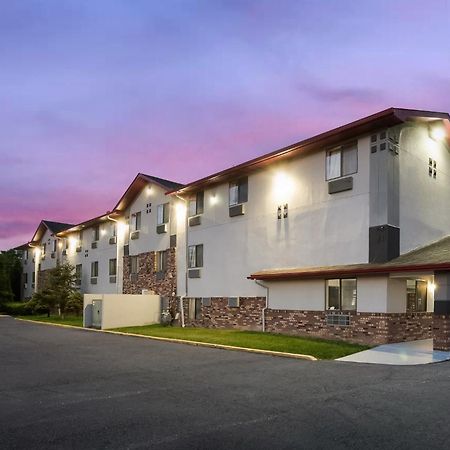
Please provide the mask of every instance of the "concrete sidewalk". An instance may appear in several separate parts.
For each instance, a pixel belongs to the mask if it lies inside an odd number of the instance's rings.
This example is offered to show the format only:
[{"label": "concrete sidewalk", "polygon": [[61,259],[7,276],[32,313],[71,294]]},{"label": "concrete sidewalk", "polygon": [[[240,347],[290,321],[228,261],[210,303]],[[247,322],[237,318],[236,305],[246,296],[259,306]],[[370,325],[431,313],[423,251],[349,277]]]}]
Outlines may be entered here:
[{"label": "concrete sidewalk", "polygon": [[434,363],[450,360],[450,352],[438,351],[433,351],[433,343],[432,339],[381,345],[377,347],[337,359],[340,361],[377,364],[400,365],[414,365]]}]

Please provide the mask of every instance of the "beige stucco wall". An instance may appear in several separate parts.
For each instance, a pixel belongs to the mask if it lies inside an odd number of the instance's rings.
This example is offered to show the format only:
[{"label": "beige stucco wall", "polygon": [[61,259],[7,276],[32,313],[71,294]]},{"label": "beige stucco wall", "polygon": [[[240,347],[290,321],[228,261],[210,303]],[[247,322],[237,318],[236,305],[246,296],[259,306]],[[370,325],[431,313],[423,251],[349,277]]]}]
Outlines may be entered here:
[{"label": "beige stucco wall", "polygon": [[84,294],[84,326],[88,327],[92,325],[92,317],[90,317],[89,307],[93,300],[102,300],[102,329],[107,329],[131,326],[141,326],[159,323],[160,319],[160,296],[154,295],[98,294]]}]

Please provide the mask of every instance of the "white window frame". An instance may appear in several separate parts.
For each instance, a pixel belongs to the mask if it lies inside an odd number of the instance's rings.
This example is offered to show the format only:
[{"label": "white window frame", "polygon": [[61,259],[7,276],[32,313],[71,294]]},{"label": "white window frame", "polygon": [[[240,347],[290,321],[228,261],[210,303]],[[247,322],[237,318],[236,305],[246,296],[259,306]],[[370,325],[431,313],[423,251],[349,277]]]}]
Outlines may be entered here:
[{"label": "white window frame", "polygon": [[[358,172],[358,142],[352,142],[347,144],[329,149],[325,155],[325,177],[326,181],[334,180],[352,175]],[[339,174],[335,176],[329,176],[329,167],[330,155],[334,153],[339,153]],[[356,151],[355,169],[348,171],[344,171],[344,153],[349,153],[352,151]]]}]

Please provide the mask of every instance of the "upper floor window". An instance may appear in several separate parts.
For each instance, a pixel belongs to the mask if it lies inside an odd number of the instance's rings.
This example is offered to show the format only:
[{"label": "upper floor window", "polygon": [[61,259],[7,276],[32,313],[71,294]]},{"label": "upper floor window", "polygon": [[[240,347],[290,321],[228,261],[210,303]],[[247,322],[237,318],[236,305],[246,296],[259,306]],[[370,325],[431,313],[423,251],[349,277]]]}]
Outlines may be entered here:
[{"label": "upper floor window", "polygon": [[229,206],[234,206],[248,201],[248,178],[244,177],[229,184]]},{"label": "upper floor window", "polygon": [[81,280],[82,276],[82,264],[79,264],[75,266],[75,274],[76,280]]},{"label": "upper floor window", "polygon": [[57,241],[56,239],[52,241],[52,252],[56,252],[57,250]]},{"label": "upper floor window", "polygon": [[26,249],[25,251],[24,249],[24,253],[23,256],[24,260],[28,260],[28,254],[29,256],[28,249]]},{"label": "upper floor window", "polygon": [[141,213],[140,211],[133,214],[132,215],[132,231],[137,231],[141,229]]},{"label": "upper floor window", "polygon": [[191,268],[196,268],[203,267],[203,244],[198,244],[200,245],[193,245],[188,247],[188,267]]},{"label": "upper floor window", "polygon": [[204,209],[204,193],[205,192],[201,191],[193,195],[189,198],[189,217],[190,217],[197,215],[202,214]]},{"label": "upper floor window", "polygon": [[115,237],[117,234],[117,224],[116,222],[112,222],[111,225],[111,237]]},{"label": "upper floor window", "polygon": [[335,310],[352,311],[356,310],[357,290],[357,280],[354,278],[350,279],[332,279],[326,280],[326,310]]},{"label": "upper floor window", "polygon": [[358,170],[358,160],[357,143],[355,142],[350,144],[329,150],[326,156],[326,180],[331,180],[337,178],[347,176],[356,173]]},{"label": "upper floor window", "polygon": [[169,203],[164,203],[166,204],[162,204],[158,205],[157,210],[157,225],[160,225],[165,224],[169,222]]},{"label": "upper floor window", "polygon": [[42,246],[42,256],[45,256],[46,252],[46,243],[43,243]]},{"label": "upper floor window", "polygon": [[95,225],[93,229],[93,241],[97,241],[99,240],[100,232],[100,227],[99,225]]}]

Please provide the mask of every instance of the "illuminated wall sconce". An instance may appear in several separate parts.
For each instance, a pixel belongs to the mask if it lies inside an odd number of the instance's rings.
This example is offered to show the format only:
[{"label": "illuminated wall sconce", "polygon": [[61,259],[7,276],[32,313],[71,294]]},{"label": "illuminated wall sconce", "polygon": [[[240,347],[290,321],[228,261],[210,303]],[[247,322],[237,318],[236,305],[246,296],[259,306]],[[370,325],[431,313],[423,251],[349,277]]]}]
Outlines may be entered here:
[{"label": "illuminated wall sconce", "polygon": [[440,121],[437,121],[433,122],[428,125],[428,129],[430,138],[438,142],[443,142],[446,137],[446,131],[444,126],[442,122]]}]

